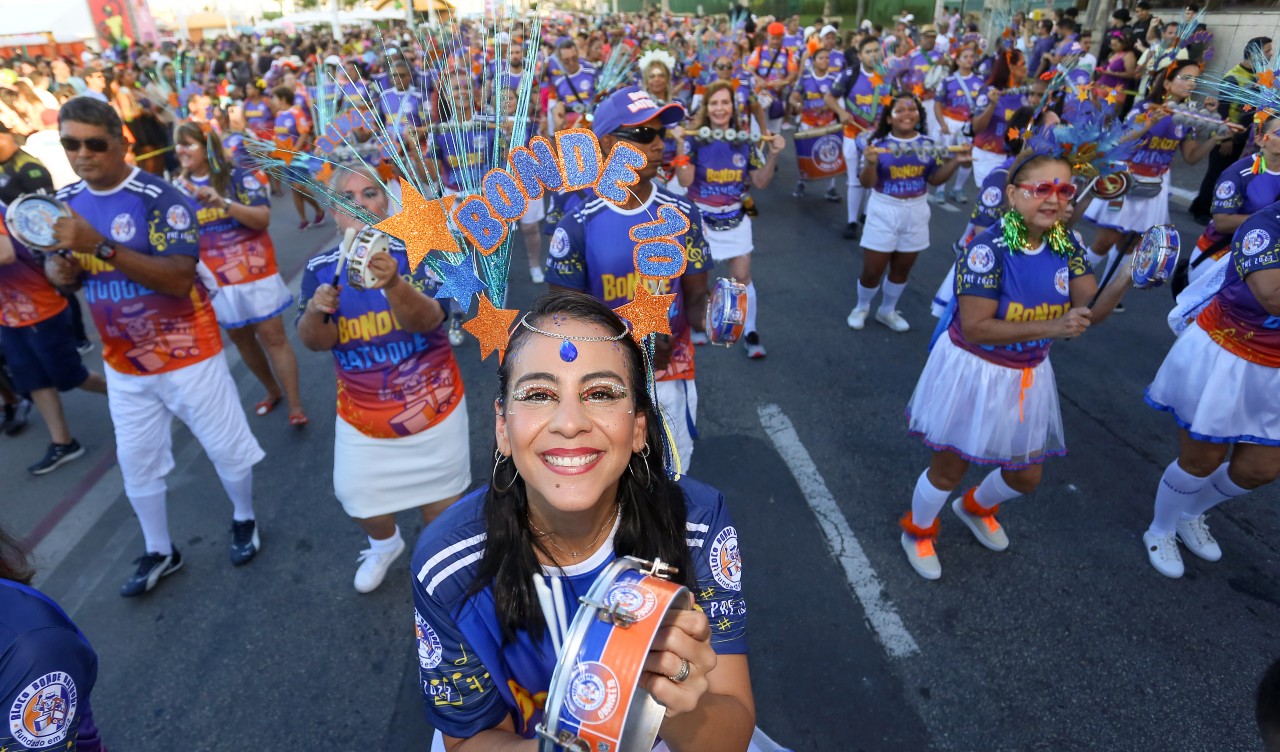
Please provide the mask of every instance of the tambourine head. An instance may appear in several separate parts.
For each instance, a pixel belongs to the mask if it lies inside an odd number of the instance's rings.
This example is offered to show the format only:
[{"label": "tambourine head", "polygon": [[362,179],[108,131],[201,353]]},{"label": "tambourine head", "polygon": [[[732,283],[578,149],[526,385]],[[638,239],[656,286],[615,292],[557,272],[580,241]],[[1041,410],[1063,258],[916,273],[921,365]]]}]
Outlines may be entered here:
[{"label": "tambourine head", "polygon": [[54,226],[58,218],[72,216],[69,208],[62,202],[52,196],[29,194],[18,198],[7,208],[5,221],[10,235],[29,248],[42,251],[52,250],[57,241],[54,235]]},{"label": "tambourine head", "polygon": [[387,235],[370,227],[366,227],[357,234],[352,242],[346,268],[347,284],[354,289],[363,290],[372,289],[377,282],[369,268],[369,262],[376,254],[389,252],[390,239]]},{"label": "tambourine head", "polygon": [[724,135],[724,131],[720,128],[716,128],[711,130],[711,137],[715,140],[719,140],[723,139]]},{"label": "tambourine head", "polygon": [[706,126],[701,126],[698,130],[697,134],[700,139],[705,140],[709,139],[711,136],[711,131],[710,127]]},{"label": "tambourine head", "polygon": [[705,330],[709,341],[713,344],[728,346],[735,345],[742,335],[747,311],[747,302],[746,287],[735,280],[720,278],[714,283],[706,314]]},{"label": "tambourine head", "polygon": [[735,141],[737,138],[737,130],[730,128],[725,130],[724,135],[725,139],[729,141]]},{"label": "tambourine head", "polygon": [[1151,228],[1146,232],[1132,262],[1131,276],[1134,286],[1141,289],[1159,286],[1169,279],[1177,263],[1180,250],[1180,235],[1173,225],[1159,225]]},{"label": "tambourine head", "polygon": [[1098,178],[1093,185],[1092,192],[1098,198],[1104,201],[1111,201],[1122,197],[1130,190],[1132,179],[1127,171],[1122,171]]}]

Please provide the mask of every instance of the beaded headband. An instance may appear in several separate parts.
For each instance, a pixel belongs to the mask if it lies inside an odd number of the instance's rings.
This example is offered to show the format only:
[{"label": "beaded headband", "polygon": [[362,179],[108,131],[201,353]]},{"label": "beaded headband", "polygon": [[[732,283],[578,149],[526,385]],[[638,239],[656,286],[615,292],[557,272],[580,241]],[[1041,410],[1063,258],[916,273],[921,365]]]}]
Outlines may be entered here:
[{"label": "beaded headband", "polygon": [[573,340],[580,342],[617,342],[632,334],[631,327],[628,321],[624,319],[624,331],[616,335],[604,336],[573,336],[545,330],[535,326],[528,321],[529,313],[525,313],[521,318],[519,323],[524,328],[544,336],[563,340],[559,353],[562,360],[566,362],[573,362],[578,356],[578,351]]}]

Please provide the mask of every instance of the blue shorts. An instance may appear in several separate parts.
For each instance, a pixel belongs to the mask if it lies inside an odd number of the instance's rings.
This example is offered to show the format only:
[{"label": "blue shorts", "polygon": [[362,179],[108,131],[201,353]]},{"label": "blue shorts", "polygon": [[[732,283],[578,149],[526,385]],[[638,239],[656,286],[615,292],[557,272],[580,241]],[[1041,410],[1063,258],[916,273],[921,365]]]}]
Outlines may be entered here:
[{"label": "blue shorts", "polygon": [[73,333],[70,308],[44,321],[24,327],[0,327],[0,345],[12,376],[14,390],[22,394],[29,394],[34,391],[52,387],[64,392],[79,387],[90,376],[76,348],[76,339]]}]

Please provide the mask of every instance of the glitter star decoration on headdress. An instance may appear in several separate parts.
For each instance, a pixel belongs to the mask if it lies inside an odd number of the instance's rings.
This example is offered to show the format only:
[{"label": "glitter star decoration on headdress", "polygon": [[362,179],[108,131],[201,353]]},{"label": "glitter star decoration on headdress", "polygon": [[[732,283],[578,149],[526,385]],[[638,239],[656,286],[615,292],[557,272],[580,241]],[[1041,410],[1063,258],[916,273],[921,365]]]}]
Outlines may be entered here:
[{"label": "glitter star decoration on headdress", "polygon": [[438,300],[450,298],[458,302],[464,311],[470,310],[472,296],[482,294],[489,288],[476,276],[472,260],[469,256],[457,264],[452,264],[447,261],[440,261],[439,273],[443,281],[434,297]]},{"label": "glitter star decoration on headdress", "polygon": [[651,293],[642,281],[636,285],[636,295],[632,301],[614,310],[616,314],[630,322],[632,336],[638,343],[650,334],[660,333],[670,335],[671,331],[668,313],[675,299],[675,294],[658,295]]},{"label": "glitter star decoration on headdress", "polygon": [[487,358],[493,351],[498,350],[500,364],[508,347],[511,328],[519,312],[515,310],[499,309],[493,305],[485,294],[480,293],[477,315],[462,324],[463,328],[476,337],[480,344],[482,360]]},{"label": "glitter star decoration on headdress", "polygon": [[449,228],[448,217],[454,199],[451,195],[428,202],[409,182],[401,179],[402,199],[402,210],[377,224],[374,228],[400,239],[405,244],[407,256],[412,269],[416,270],[429,251],[434,250],[457,253],[462,252]]}]

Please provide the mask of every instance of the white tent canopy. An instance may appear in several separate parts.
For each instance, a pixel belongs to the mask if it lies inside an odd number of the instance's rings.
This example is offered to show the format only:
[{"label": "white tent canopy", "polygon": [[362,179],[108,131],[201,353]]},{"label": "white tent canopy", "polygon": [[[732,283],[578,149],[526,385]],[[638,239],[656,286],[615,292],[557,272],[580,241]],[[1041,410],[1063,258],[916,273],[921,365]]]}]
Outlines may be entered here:
[{"label": "white tent canopy", "polygon": [[[333,15],[332,11],[315,10],[293,13],[263,24],[269,28],[305,27],[333,23]],[[402,13],[390,10],[379,11],[364,9],[350,11],[339,11],[338,16],[338,22],[343,25],[359,25],[382,20],[400,20],[404,17]]]},{"label": "white tent canopy", "polygon": [[0,26],[0,35],[15,35],[40,34],[51,32],[57,42],[85,41],[96,37],[87,2],[83,0],[42,0],[34,3],[0,2],[0,17],[4,18]]}]

